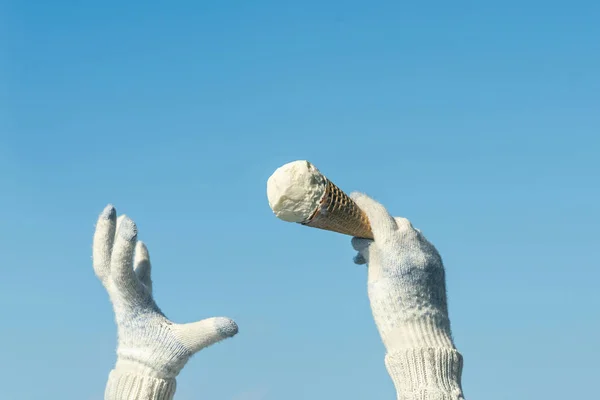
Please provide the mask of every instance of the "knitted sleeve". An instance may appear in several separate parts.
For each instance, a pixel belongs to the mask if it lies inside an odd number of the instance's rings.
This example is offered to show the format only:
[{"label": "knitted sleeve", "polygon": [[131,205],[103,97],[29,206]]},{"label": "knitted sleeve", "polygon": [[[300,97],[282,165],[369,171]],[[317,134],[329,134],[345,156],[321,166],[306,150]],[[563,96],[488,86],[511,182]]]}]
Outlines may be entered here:
[{"label": "knitted sleeve", "polygon": [[176,383],[175,379],[163,379],[126,372],[121,372],[115,369],[110,373],[105,392],[105,400],[169,400],[173,399],[176,387]]},{"label": "knitted sleeve", "polygon": [[388,354],[384,360],[389,374],[396,388],[398,400],[464,400],[461,387],[462,357],[457,350],[449,348],[415,348],[392,354]]}]

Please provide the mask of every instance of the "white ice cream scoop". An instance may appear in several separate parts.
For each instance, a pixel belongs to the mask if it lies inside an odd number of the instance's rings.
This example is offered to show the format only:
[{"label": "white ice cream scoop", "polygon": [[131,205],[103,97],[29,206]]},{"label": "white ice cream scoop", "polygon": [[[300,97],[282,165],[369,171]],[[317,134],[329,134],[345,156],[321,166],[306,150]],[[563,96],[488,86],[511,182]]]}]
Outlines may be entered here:
[{"label": "white ice cream scoop", "polygon": [[326,190],[326,179],[319,171],[316,167],[309,162],[304,160],[299,160],[283,165],[274,172],[268,180],[267,185],[267,194],[270,207],[278,218],[288,222],[296,222],[300,223],[308,221],[320,204]]}]

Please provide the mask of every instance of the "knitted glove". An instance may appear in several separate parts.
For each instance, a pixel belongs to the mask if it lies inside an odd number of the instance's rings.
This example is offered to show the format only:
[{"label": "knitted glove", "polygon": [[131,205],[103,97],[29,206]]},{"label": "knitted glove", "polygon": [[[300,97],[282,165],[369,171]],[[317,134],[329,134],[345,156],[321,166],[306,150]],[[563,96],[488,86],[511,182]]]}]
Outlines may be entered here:
[{"label": "knitted glove", "polygon": [[233,336],[239,331],[234,321],[227,318],[211,318],[188,324],[176,324],[167,319],[153,299],[150,272],[151,266],[147,249],[143,243],[137,241],[137,229],[135,223],[126,216],[120,216],[117,224],[116,209],[109,204],[101,214],[98,220],[94,237],[93,250],[93,264],[95,273],[107,290],[114,309],[118,333],[117,362],[109,377],[105,392],[105,400],[172,400],[175,390],[175,378],[193,354],[214,343]]},{"label": "knitted glove", "polygon": [[450,400],[463,399],[461,386],[462,358],[455,348],[451,335],[447,304],[444,267],[440,255],[432,244],[404,218],[393,218],[383,206],[364,194],[354,193],[351,197],[366,214],[371,224],[374,240],[352,238],[352,244],[358,255],[354,258],[357,264],[368,264],[368,294],[374,319],[387,352],[385,361],[387,369],[398,393],[398,400]]}]

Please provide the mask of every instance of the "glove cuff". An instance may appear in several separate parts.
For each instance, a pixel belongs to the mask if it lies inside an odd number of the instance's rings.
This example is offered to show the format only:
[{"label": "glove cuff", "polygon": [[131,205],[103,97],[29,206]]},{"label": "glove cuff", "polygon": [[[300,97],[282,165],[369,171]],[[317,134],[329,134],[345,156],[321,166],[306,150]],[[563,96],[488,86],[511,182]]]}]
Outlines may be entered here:
[{"label": "glove cuff", "polygon": [[394,353],[399,350],[413,348],[455,348],[451,335],[449,321],[447,317],[443,315],[436,316],[403,321],[395,324],[395,326],[380,330],[384,344],[388,353]]},{"label": "glove cuff", "polygon": [[135,374],[135,373],[113,369],[110,373],[105,392],[105,400],[172,400],[176,389],[176,383],[175,379],[164,379],[148,376]]},{"label": "glove cuff", "polygon": [[452,348],[413,348],[411,349],[404,349],[394,353],[387,353],[385,360],[386,367],[398,393],[398,400],[425,400],[429,399],[444,400],[456,400],[463,399],[461,380],[463,361],[462,355]]}]

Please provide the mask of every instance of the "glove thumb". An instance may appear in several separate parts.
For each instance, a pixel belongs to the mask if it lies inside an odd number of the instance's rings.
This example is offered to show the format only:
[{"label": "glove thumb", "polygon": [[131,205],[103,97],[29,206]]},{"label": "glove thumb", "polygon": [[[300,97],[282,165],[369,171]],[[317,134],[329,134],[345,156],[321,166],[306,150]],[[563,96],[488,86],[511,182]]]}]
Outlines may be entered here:
[{"label": "glove thumb", "polygon": [[193,354],[211,345],[227,338],[232,337],[238,333],[238,326],[233,320],[223,317],[212,317],[194,323],[180,324],[175,325],[172,329],[174,334],[179,341]]}]

